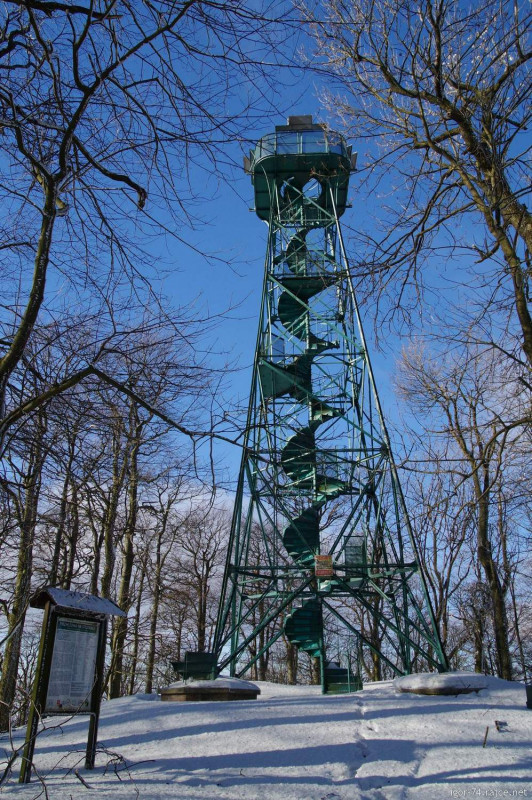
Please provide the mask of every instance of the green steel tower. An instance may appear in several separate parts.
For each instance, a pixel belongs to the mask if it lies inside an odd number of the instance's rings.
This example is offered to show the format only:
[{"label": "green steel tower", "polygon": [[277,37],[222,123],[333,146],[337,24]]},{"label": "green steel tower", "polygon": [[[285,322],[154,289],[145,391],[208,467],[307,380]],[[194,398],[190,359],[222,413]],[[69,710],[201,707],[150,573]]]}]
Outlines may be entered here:
[{"label": "green steel tower", "polygon": [[320,661],[323,690],[358,688],[326,660],[342,640],[342,630],[360,648],[369,648],[374,663],[387,664],[395,674],[410,673],[413,667],[447,669],[392,455],[368,356],[338,221],[346,209],[349,178],[355,159],[342,137],[306,116],[294,117],[261,140],[244,163],[254,185],[256,213],[269,227],[260,320],[243,451],[214,645],[221,669],[229,665],[232,675],[242,676],[281,636]]}]

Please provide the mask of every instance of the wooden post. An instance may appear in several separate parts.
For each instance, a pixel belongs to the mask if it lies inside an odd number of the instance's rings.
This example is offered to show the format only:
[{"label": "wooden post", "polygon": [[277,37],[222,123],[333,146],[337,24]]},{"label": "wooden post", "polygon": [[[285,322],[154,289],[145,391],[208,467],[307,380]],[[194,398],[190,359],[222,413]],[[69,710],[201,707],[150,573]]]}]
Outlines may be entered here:
[{"label": "wooden post", "polygon": [[45,606],[37,666],[27,726],[25,742],[19,779],[19,783],[29,783],[31,778],[31,770],[39,721],[41,717],[45,702],[52,655],[55,628],[57,620],[51,603],[47,602]]},{"label": "wooden post", "polygon": [[95,674],[95,680],[93,689],[91,706],[93,710],[90,715],[88,739],[86,753],[85,768],[90,770],[94,769],[98,730],[103,682],[105,663],[105,647],[107,631],[107,618],[103,617],[100,622],[99,629],[99,634],[98,653]]}]

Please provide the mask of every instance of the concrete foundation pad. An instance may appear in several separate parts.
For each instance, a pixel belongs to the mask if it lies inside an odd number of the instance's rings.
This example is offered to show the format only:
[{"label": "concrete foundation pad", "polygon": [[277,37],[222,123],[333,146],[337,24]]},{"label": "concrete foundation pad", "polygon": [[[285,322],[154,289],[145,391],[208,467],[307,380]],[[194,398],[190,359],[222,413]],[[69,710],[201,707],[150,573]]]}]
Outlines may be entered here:
[{"label": "concrete foundation pad", "polygon": [[253,683],[234,678],[220,678],[213,680],[179,681],[161,689],[161,701],[184,702],[249,700],[256,699],[261,690]]},{"label": "concrete foundation pad", "polygon": [[418,673],[394,679],[395,689],[400,692],[424,695],[435,695],[452,696],[477,692],[487,687],[488,683],[486,676],[479,674],[459,671],[440,674],[430,673]]}]

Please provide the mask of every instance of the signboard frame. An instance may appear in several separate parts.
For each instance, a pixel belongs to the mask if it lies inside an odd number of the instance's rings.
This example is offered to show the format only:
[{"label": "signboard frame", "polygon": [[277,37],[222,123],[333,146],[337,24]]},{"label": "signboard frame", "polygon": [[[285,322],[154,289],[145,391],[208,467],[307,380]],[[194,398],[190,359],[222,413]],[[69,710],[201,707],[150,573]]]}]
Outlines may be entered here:
[{"label": "signboard frame", "polygon": [[[52,715],[72,716],[85,713],[90,716],[85,765],[86,770],[94,768],[105,664],[105,650],[107,634],[107,623],[109,614],[126,616],[115,604],[89,595],[55,589],[51,587],[34,598],[33,607],[44,607],[44,614],[37,666],[28,721],[19,782],[24,783],[30,782],[34,751],[39,721],[42,717]],[[58,628],[63,620],[84,625],[88,622],[96,625],[95,632],[97,638],[96,651],[90,684],[90,699],[86,708],[76,707],[72,704],[67,708],[48,708],[47,703],[48,692],[51,681],[53,657]],[[72,606],[57,604],[71,600]],[[92,610],[91,605],[99,610]]]},{"label": "signboard frame", "polygon": [[[43,715],[66,714],[73,714],[96,713],[96,700],[94,696],[94,690],[99,643],[102,620],[91,617],[81,617],[79,613],[75,615],[59,613],[55,615],[55,629],[53,635],[53,642],[46,694],[44,698]],[[84,681],[85,689],[78,695],[80,702],[61,703],[59,696],[55,702],[49,697],[51,688],[58,683],[60,669],[55,656],[61,657],[62,651],[60,633],[62,627],[66,632],[69,626],[87,627],[91,626],[94,632],[91,637],[97,640],[91,643],[94,647],[94,653],[84,653],[78,650],[77,657],[77,664],[88,655],[91,659],[89,680]],[[79,646],[84,641],[77,636],[77,642],[71,642],[70,646]],[[71,695],[64,694],[64,700],[70,699]]]},{"label": "signboard frame", "polygon": [[316,577],[325,578],[329,578],[334,576],[333,558],[331,554],[323,555],[316,554],[314,557],[315,561],[314,571]]}]

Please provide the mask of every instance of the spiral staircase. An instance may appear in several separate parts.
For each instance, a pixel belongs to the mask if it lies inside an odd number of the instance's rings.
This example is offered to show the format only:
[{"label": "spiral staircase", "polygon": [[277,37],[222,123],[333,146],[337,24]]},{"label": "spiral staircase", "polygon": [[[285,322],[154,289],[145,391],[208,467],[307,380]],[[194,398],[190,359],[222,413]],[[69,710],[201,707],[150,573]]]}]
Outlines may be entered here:
[{"label": "spiral staircase", "polygon": [[[329,631],[331,620],[343,624],[348,634],[399,675],[411,670],[413,652],[440,671],[446,666],[402,497],[370,366],[340,232],[339,219],[346,209],[349,177],[354,165],[353,153],[340,136],[302,116],[262,138],[244,163],[254,182],[256,215],[268,223],[269,233],[262,306],[243,451],[215,637],[220,667],[229,666],[233,675],[245,675],[282,636],[310,657],[320,659],[323,691],[338,692],[361,688],[359,676],[353,681],[345,668],[327,661],[326,653],[337,634]],[[363,614],[379,615],[378,636],[371,640],[359,629],[357,605]],[[424,596],[424,609],[417,601],[416,593]]]},{"label": "spiral staircase", "polygon": [[[310,502],[298,515],[291,518],[282,533],[282,542],[289,556],[295,564],[303,568],[313,568],[316,556],[320,551],[320,513],[327,502],[339,496],[348,489],[346,482],[321,472],[318,467],[320,459],[318,428],[342,414],[342,409],[319,398],[313,391],[312,368],[314,360],[327,351],[338,347],[338,341],[318,336],[312,331],[311,300],[336,283],[339,277],[316,263],[328,264],[322,253],[313,252],[310,259],[306,243],[306,236],[320,221],[314,202],[320,205],[321,197],[311,203],[306,198],[304,185],[299,189],[292,184],[286,202],[295,219],[304,219],[308,214],[313,222],[312,226],[299,228],[289,240],[286,248],[276,260],[286,266],[286,273],[279,277],[280,292],[277,305],[277,317],[289,337],[301,344],[294,358],[283,366],[274,366],[265,358],[260,361],[259,368],[264,400],[289,395],[308,411],[308,421],[288,439],[281,451],[280,463],[289,482],[288,486],[303,493]],[[324,660],[323,624],[321,602],[313,598],[296,607],[286,619],[284,626],[285,635],[290,642],[313,657]],[[334,683],[334,690],[347,685],[342,671],[340,684]]]}]

